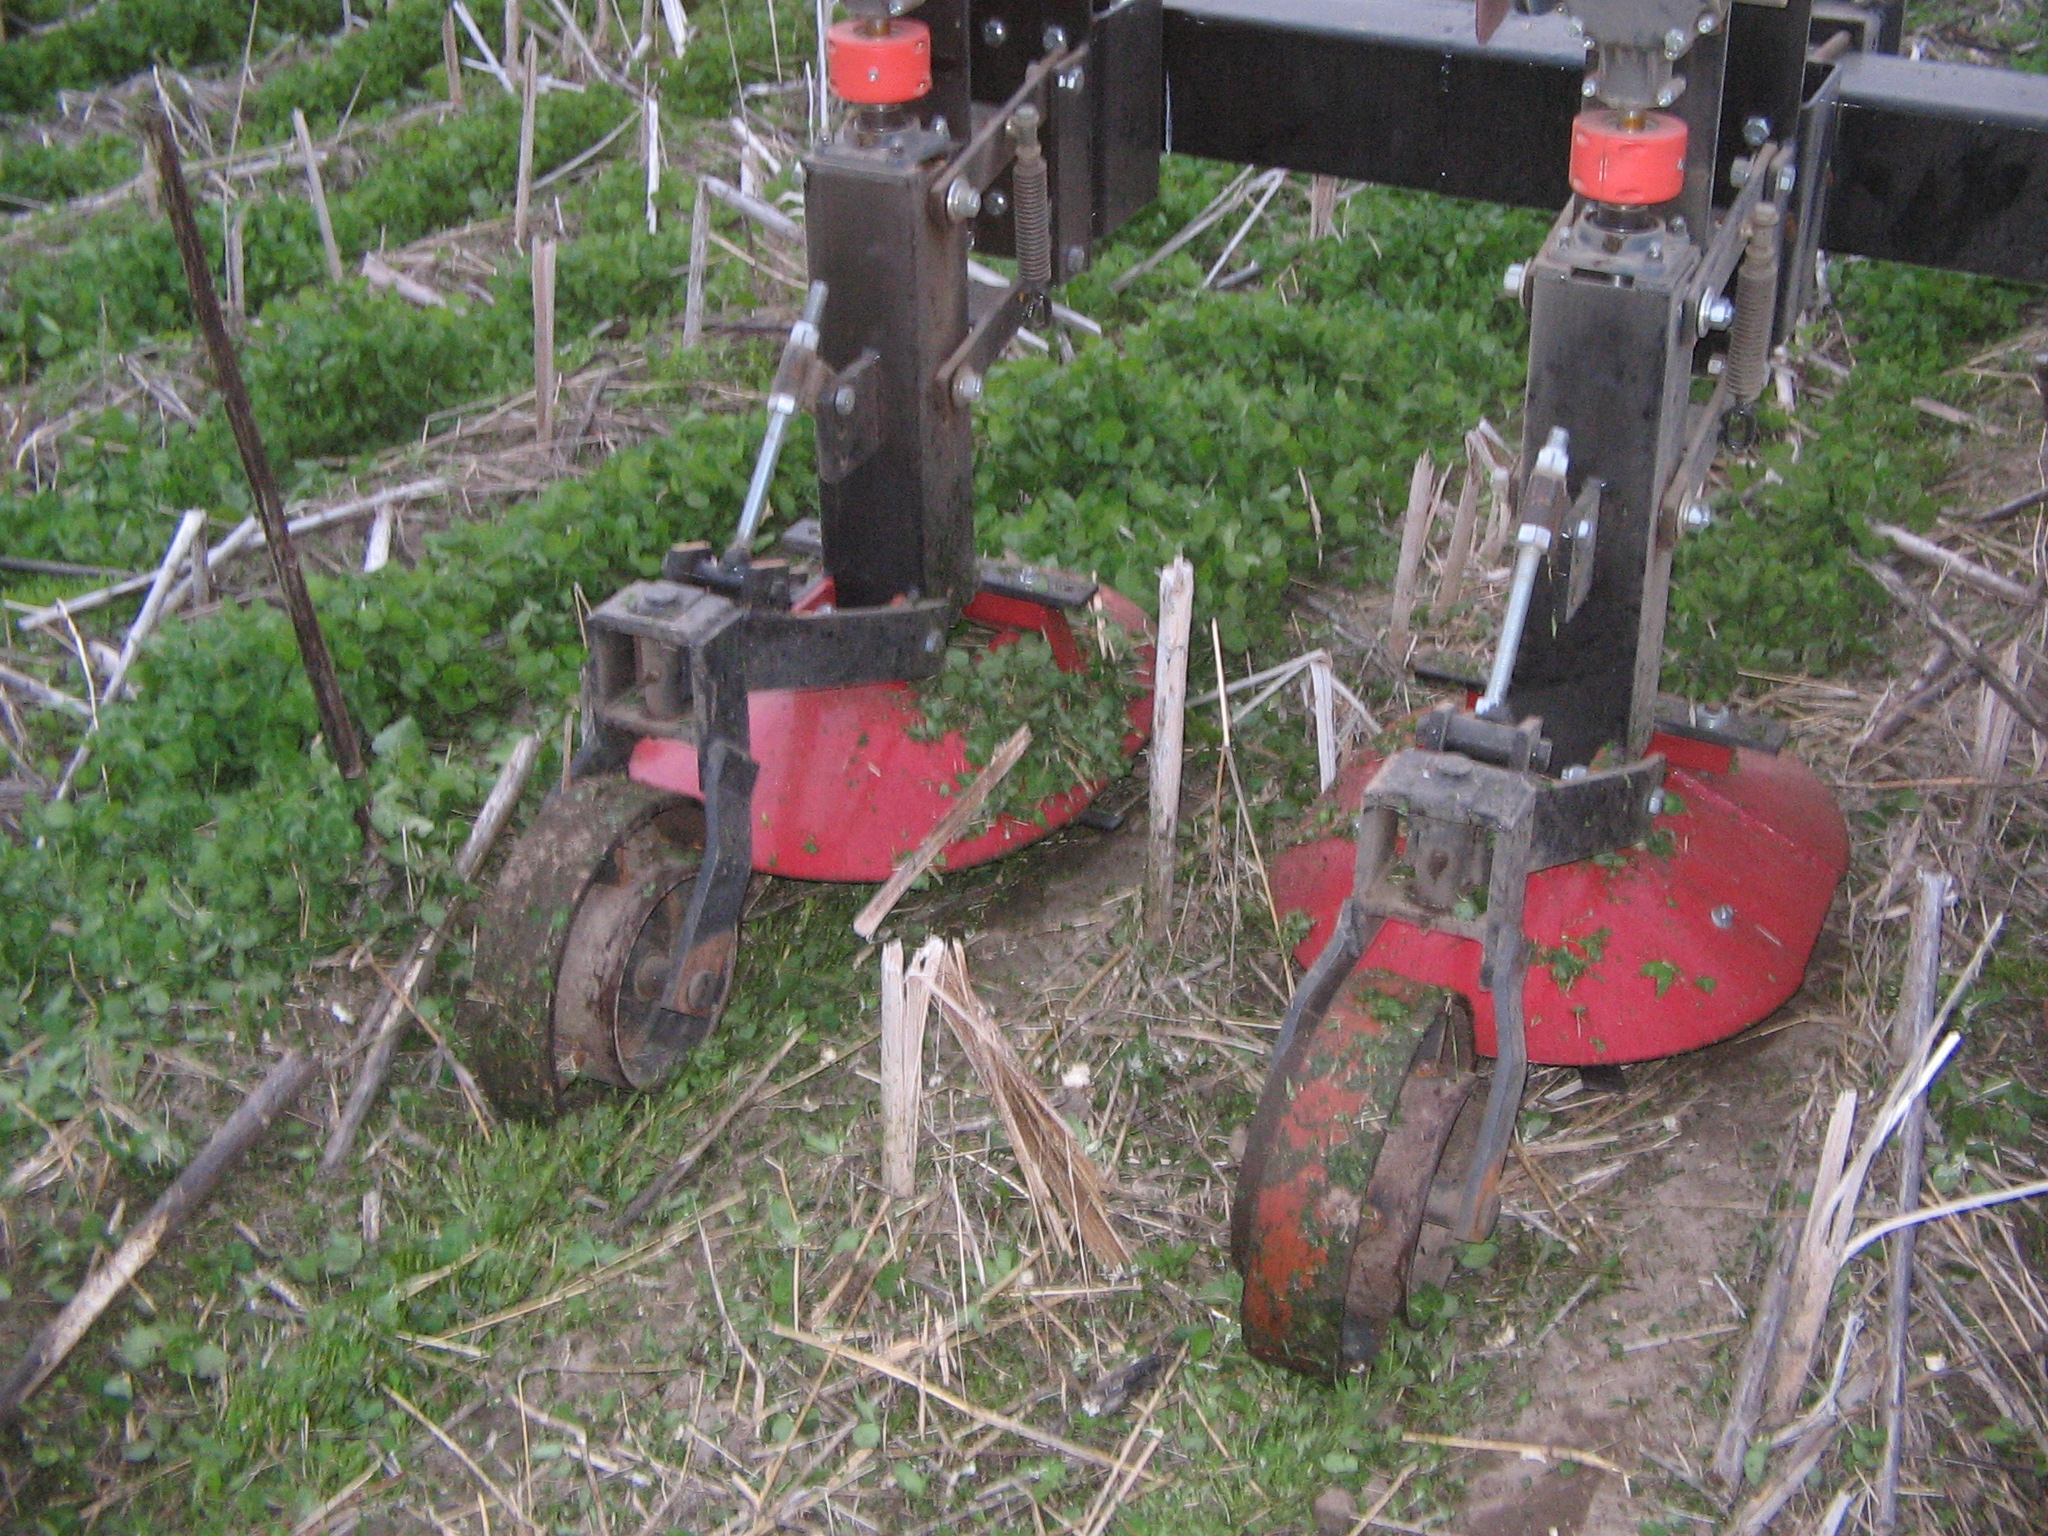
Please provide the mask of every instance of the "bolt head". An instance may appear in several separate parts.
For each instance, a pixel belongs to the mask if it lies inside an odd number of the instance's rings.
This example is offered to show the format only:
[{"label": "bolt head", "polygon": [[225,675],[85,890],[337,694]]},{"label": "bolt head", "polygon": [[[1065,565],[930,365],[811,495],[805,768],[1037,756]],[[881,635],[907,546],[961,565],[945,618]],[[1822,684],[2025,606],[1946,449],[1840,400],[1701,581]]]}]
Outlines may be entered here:
[{"label": "bolt head", "polygon": [[1598,90],[1597,82],[1591,77],[1582,82],[1581,91],[1582,97],[1592,99],[1596,97]]},{"label": "bolt head", "polygon": [[1724,930],[1732,927],[1735,916],[1735,909],[1730,905],[1722,904],[1714,907],[1710,913],[1710,919],[1714,926]]},{"label": "bolt head", "polygon": [[1733,321],[1735,314],[1735,304],[1725,295],[1713,295],[1702,301],[1700,315],[1703,330],[1725,330]]},{"label": "bolt head", "polygon": [[1777,176],[1777,188],[1781,196],[1791,193],[1797,185],[1797,169],[1795,165],[1788,163],[1780,167]]},{"label": "bolt head", "polygon": [[1087,265],[1088,255],[1086,248],[1082,244],[1077,243],[1067,246],[1064,255],[1067,274],[1070,276],[1079,274]]},{"label": "bolt head", "polygon": [[833,398],[834,409],[842,417],[852,415],[857,403],[856,389],[850,384],[841,384],[835,392]]},{"label": "bolt head", "polygon": [[958,223],[974,218],[981,210],[983,201],[982,194],[963,176],[955,178],[949,185],[945,199],[945,207],[950,218]]},{"label": "bolt head", "polygon": [[1057,82],[1061,90],[1072,93],[1080,91],[1084,83],[1084,73],[1081,67],[1074,66],[1064,70],[1059,74]]},{"label": "bolt head", "polygon": [[1660,107],[1668,107],[1676,103],[1682,93],[1683,83],[1675,80],[1667,82],[1660,87],[1656,96],[1656,104]]},{"label": "bolt head", "polygon": [[1505,295],[1518,301],[1523,300],[1528,274],[1528,264],[1524,262],[1515,262],[1507,268],[1503,278],[1502,287]]},{"label": "bolt head", "polygon": [[1583,540],[1591,537],[1594,531],[1593,524],[1589,518],[1579,522],[1574,532],[1574,537],[1578,539]]},{"label": "bolt head", "polygon": [[972,369],[962,369],[955,376],[951,391],[956,404],[964,407],[973,405],[982,398],[984,387],[982,376]]},{"label": "bolt head", "polygon": [[1752,149],[1761,147],[1770,137],[1771,125],[1769,119],[1760,115],[1754,115],[1745,119],[1742,129],[1743,140]]},{"label": "bolt head", "polygon": [[1690,45],[1691,40],[1686,32],[1678,28],[1672,28],[1665,34],[1663,42],[1667,58],[1674,60],[1682,56]]},{"label": "bolt head", "polygon": [[1064,28],[1056,24],[1045,25],[1042,35],[1042,53],[1056,53],[1067,45],[1067,34]]},{"label": "bolt head", "polygon": [[1650,815],[1654,816],[1662,814],[1665,804],[1664,791],[1660,788],[1652,791],[1648,797],[1647,808]]},{"label": "bolt head", "polygon": [[1686,505],[1682,514],[1682,522],[1686,528],[1697,531],[1711,527],[1715,520],[1713,509],[1709,504],[1703,501],[1695,500]]},{"label": "bolt head", "polygon": [[1008,39],[1007,25],[1001,17],[991,16],[984,20],[981,30],[982,41],[987,48],[994,49],[1002,47]]}]

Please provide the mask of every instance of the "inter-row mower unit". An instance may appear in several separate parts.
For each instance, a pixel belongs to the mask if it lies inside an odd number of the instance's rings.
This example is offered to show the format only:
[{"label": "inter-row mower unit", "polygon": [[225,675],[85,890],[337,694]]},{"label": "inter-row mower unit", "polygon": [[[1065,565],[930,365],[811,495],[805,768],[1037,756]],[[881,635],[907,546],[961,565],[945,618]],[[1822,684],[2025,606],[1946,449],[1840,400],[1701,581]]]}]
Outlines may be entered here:
[{"label": "inter-row mower unit", "polygon": [[[1368,1364],[1417,1285],[1445,1277],[1455,1245],[1488,1235],[1528,1065],[1620,1066],[1722,1041],[1776,1009],[1797,989],[1848,856],[1842,816],[1774,723],[1658,692],[1672,551],[1710,518],[1703,487],[1718,446],[1747,442],[1774,346],[1806,307],[1821,250],[2048,281],[2048,80],[1897,60],[1897,0],[1570,0],[1546,14],[1512,13],[1498,0],[922,0],[855,0],[829,35],[831,83],[849,110],[803,167],[812,290],[770,392],[768,428],[730,547],[683,545],[592,613],[576,777],[513,850],[485,913],[462,1023],[484,1083],[505,1109],[552,1115],[579,1080],[651,1089],[713,1028],[726,1001],[750,877],[877,881],[939,824],[968,762],[958,734],[925,740],[913,685],[936,672],[958,625],[980,626],[989,644],[1042,635],[1051,667],[1083,669],[1081,632],[1112,624],[1133,638],[1132,753],[1149,718],[1149,635],[1137,606],[1091,581],[975,556],[971,413],[1000,350],[1155,192],[1164,150],[1561,210],[1540,250],[1506,278],[1531,320],[1512,580],[1489,664],[1423,654],[1414,668],[1466,695],[1409,723],[1412,745],[1350,758],[1324,798],[1351,834],[1308,841],[1275,861],[1274,898],[1312,923],[1241,1169],[1231,1231],[1248,1346],[1263,1359],[1328,1379]],[[768,488],[793,415],[816,416],[819,519],[784,534],[789,559],[755,554]],[[1101,785],[1084,782],[951,845],[941,867],[961,868],[1022,846],[1081,813]],[[967,281],[969,250],[1015,257],[1015,281],[985,299]]]}]

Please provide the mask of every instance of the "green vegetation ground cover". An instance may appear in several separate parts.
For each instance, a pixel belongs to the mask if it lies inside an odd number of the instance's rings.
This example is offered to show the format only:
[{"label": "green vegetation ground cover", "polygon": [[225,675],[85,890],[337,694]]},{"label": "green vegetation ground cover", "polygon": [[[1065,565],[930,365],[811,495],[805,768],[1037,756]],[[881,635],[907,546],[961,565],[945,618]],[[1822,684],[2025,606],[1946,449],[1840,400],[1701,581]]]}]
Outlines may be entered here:
[{"label": "green vegetation ground cover", "polygon": [[[1149,604],[1158,564],[1185,548],[1235,666],[1282,644],[1285,582],[1318,569],[1301,475],[1322,500],[1327,575],[1383,576],[1413,455],[1447,448],[1477,414],[1510,409],[1520,372],[1521,319],[1489,299],[1498,270],[1541,234],[1529,216],[1373,191],[1354,199],[1348,240],[1298,252],[1284,233],[1257,238],[1248,252],[1299,281],[1289,292],[1188,297],[1201,272],[1186,256],[1119,298],[1104,283],[1203,204],[1226,173],[1175,161],[1162,202],[1070,297],[1115,328],[1071,365],[1012,363],[992,377],[977,488],[986,547],[1093,571]],[[81,804],[31,813],[27,843],[0,845],[0,1044],[15,1064],[0,1086],[0,1158],[13,1162],[53,1123],[83,1112],[140,1191],[191,1149],[184,1126],[129,1126],[110,1113],[159,1048],[240,1040],[277,1025],[291,980],[314,956],[415,919],[359,862],[347,798],[325,759],[281,616],[260,604],[166,631],[145,662],[141,700],[111,712]],[[524,1296],[603,1258],[577,1189],[628,1190],[660,1157],[652,1134],[623,1166],[605,1150],[718,1086],[720,1073],[799,1024],[821,1045],[850,1039],[872,1002],[849,972],[846,893],[821,893],[756,928],[729,1029],[667,1096],[590,1111],[570,1133],[514,1129],[489,1146],[459,1145],[374,1251],[315,1209],[287,1263],[317,1305],[302,1335],[280,1340],[172,1321],[85,1355],[53,1390],[34,1445],[59,1486],[113,1442],[141,1466],[191,1461],[135,1509],[203,1510],[225,1530],[293,1514],[352,1474],[365,1439],[395,1444],[408,1432],[370,1387],[381,1381],[443,1407],[470,1384],[396,1341]],[[423,880],[427,916],[453,894],[430,873],[457,839],[514,721],[548,726],[569,703],[579,656],[573,602],[652,568],[670,540],[727,533],[757,432],[749,420],[704,414],[501,517],[434,536],[417,568],[315,584],[354,709],[379,738],[372,784],[380,824]],[[1961,355],[2013,326],[2023,295],[1999,286],[1856,265],[1838,275],[1857,371],[1834,399],[1801,408],[1799,461],[1782,420],[1756,469],[1741,472],[1720,529],[1686,544],[1673,637],[1685,678],[1723,687],[1737,665],[1784,666],[1794,618],[1808,647],[1789,659],[1821,669],[1867,649],[1873,608],[1847,561],[1868,514],[1924,524],[1948,448],[1909,409]],[[424,402],[454,389],[431,359],[476,345],[468,322],[503,324],[494,368],[524,368],[516,274],[496,308],[466,318],[429,316],[349,289],[275,301],[269,326],[304,338],[304,391],[269,419],[293,455],[414,430]],[[1440,1367],[1425,1334],[1375,1381],[1333,1399],[1230,1362],[1209,1397],[1281,1472],[1268,1480],[1291,1496],[1387,1455],[1386,1392],[1413,1389],[1432,1411],[1452,1412],[1472,1382]],[[108,558],[145,564],[168,531],[162,507],[239,504],[228,444],[195,433],[177,474],[98,483]],[[394,355],[379,416],[295,424],[298,410],[331,404],[329,381]],[[673,245],[633,245],[631,176],[614,185],[620,261],[601,281],[663,288]],[[33,1283],[61,1291],[100,1235],[87,1222],[38,1236]],[[239,1301],[258,1260],[222,1242],[189,1277],[196,1293]],[[85,503],[11,498],[0,527],[30,540]],[[762,1250],[750,1294],[773,1302],[798,1242]],[[444,1285],[401,1298],[403,1279],[489,1248]],[[1250,1505],[1183,1513],[1182,1530],[1221,1529]],[[269,1171],[285,1178],[309,1150],[301,1133]],[[1146,1270],[1162,1286],[1182,1261],[1163,1253]],[[807,452],[792,449],[787,484],[804,483]],[[760,1190],[753,1209],[772,1232],[774,1195]]]},{"label": "green vegetation ground cover", "polygon": [[[181,66],[218,63],[240,57],[250,35],[252,4],[237,0],[104,0],[86,13],[46,30],[0,43],[0,113],[22,113],[42,109],[60,89],[82,89],[122,80],[158,64]],[[343,22],[340,0],[261,0],[255,31],[258,51],[265,51],[285,35],[333,33]]]}]

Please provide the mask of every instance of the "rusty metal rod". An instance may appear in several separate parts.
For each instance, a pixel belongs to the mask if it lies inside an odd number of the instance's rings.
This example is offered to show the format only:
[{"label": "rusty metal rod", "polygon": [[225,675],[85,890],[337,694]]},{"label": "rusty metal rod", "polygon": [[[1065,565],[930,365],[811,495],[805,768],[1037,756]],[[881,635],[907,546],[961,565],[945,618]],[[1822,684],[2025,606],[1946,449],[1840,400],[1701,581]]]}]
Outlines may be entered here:
[{"label": "rusty metal rod", "polygon": [[155,156],[166,206],[184,270],[196,320],[207,347],[221,396],[243,463],[258,516],[330,750],[344,781],[359,781],[365,773],[360,739],[343,698],[334,666],[309,595],[286,521],[282,497],[255,419],[233,343],[225,323],[186,184],[176,141],[160,107],[146,114],[143,126]]}]

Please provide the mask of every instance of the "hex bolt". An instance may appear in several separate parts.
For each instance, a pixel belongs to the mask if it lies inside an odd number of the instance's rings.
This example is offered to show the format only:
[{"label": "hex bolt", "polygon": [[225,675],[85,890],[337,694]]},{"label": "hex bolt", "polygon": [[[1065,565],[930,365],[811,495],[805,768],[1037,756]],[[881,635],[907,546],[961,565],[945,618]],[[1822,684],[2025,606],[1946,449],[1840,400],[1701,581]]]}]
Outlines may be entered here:
[{"label": "hex bolt", "polygon": [[1683,55],[1692,41],[1686,32],[1678,28],[1672,28],[1664,35],[1663,44],[1666,57],[1674,61]]},{"label": "hex bolt", "polygon": [[1088,254],[1086,248],[1082,244],[1077,243],[1068,245],[1064,253],[1067,276],[1078,275],[1087,266]]},{"label": "hex bolt", "polygon": [[1660,87],[1656,95],[1656,104],[1660,107],[1669,107],[1676,103],[1683,92],[1684,86],[1683,80],[1672,80],[1665,83]]},{"label": "hex bolt", "polygon": [[857,392],[852,384],[843,384],[838,387],[833,396],[834,409],[842,417],[852,415],[857,403]]},{"label": "hex bolt", "polygon": [[1080,91],[1084,83],[1084,73],[1081,67],[1074,66],[1062,71],[1057,78],[1060,89],[1071,93]]},{"label": "hex bolt", "polygon": [[1665,804],[1665,796],[1662,788],[1651,790],[1647,803],[1647,811],[1652,817],[1662,814]]},{"label": "hex bolt", "polygon": [[1771,124],[1769,119],[1760,115],[1753,115],[1745,119],[1742,128],[1742,140],[1752,149],[1759,148],[1770,138]]},{"label": "hex bolt", "polygon": [[948,186],[945,199],[945,207],[950,218],[957,222],[963,222],[978,216],[982,207],[982,193],[964,176],[956,176]]},{"label": "hex bolt", "polygon": [[1729,182],[1731,187],[1739,189],[1746,184],[1752,170],[1752,161],[1750,157],[1737,156],[1732,159],[1729,172]]},{"label": "hex bolt", "polygon": [[1042,51],[1047,54],[1055,53],[1065,48],[1067,41],[1067,35],[1064,28],[1056,24],[1048,23],[1044,29],[1042,35]]},{"label": "hex bolt", "polygon": [[991,217],[1000,218],[1008,213],[1010,205],[1008,194],[1000,187],[991,189],[982,198],[982,211]]},{"label": "hex bolt", "polygon": [[971,369],[961,369],[954,377],[951,391],[954,402],[961,407],[971,406],[981,399],[984,386],[982,375]]},{"label": "hex bolt", "polygon": [[1699,313],[1701,332],[1724,330],[1731,324],[1735,316],[1735,303],[1724,294],[1714,294],[1702,298]]},{"label": "hex bolt", "polygon": [[1710,919],[1714,926],[1724,930],[1732,927],[1735,916],[1735,910],[1730,904],[1720,904],[1711,909]]},{"label": "hex bolt", "polygon": [[1702,13],[1696,22],[1696,29],[1701,36],[1710,36],[1717,31],[1719,26],[1719,18],[1711,9]]},{"label": "hex bolt", "polygon": [[1566,783],[1586,778],[1589,773],[1588,766],[1581,764],[1574,764],[1563,768],[1559,778]]},{"label": "hex bolt", "polygon": [[1502,281],[1504,295],[1519,302],[1524,299],[1529,268],[1527,262],[1515,262],[1507,268]]},{"label": "hex bolt", "polygon": [[985,46],[991,49],[1001,48],[1008,39],[1007,23],[999,16],[990,16],[983,23],[981,30],[981,37]]},{"label": "hex bolt", "polygon": [[1694,500],[1687,503],[1682,513],[1682,523],[1689,530],[1702,531],[1712,526],[1715,520],[1713,509],[1708,503],[1700,500]]},{"label": "hex bolt", "polygon": [[1581,91],[1582,97],[1589,99],[1595,98],[1598,93],[1598,83],[1596,79],[1589,77],[1582,82]]},{"label": "hex bolt", "polygon": [[1574,531],[1574,537],[1578,539],[1583,540],[1591,537],[1594,531],[1592,520],[1583,518],[1577,525]]},{"label": "hex bolt", "polygon": [[936,629],[928,631],[922,646],[927,654],[936,654],[944,643],[944,635],[942,631]]},{"label": "hex bolt", "polygon": [[1777,190],[1781,196],[1790,194],[1797,185],[1797,167],[1789,162],[1780,167],[1777,177]]}]

